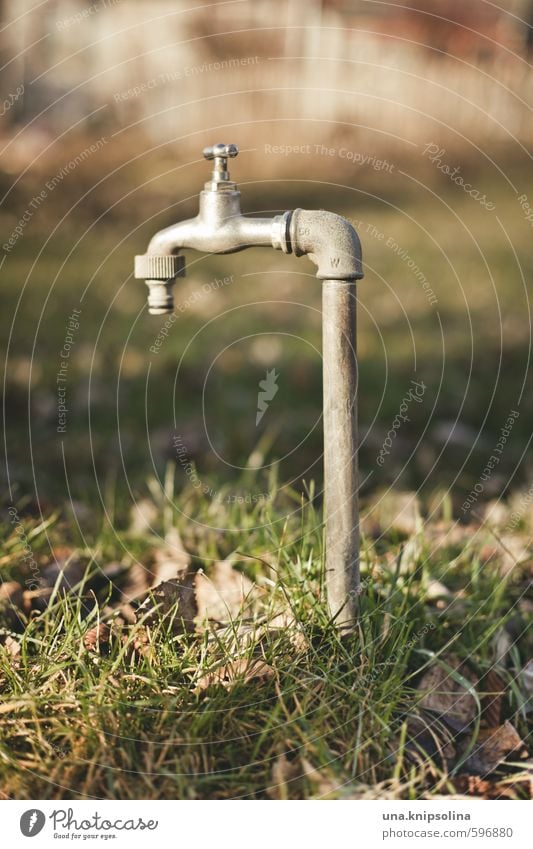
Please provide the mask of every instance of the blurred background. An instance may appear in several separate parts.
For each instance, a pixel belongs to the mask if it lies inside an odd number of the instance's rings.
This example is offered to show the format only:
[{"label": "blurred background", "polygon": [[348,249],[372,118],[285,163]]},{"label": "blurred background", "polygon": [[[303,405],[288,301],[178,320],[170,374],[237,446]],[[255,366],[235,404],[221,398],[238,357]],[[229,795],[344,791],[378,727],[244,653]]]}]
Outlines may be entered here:
[{"label": "blurred background", "polygon": [[[175,320],[147,315],[145,284],[132,278],[133,260],[156,230],[196,213],[197,195],[211,171],[200,151],[218,140],[239,145],[241,155],[230,163],[246,212],[268,215],[297,207],[326,208],[347,216],[359,231],[364,248],[365,278],[359,285],[359,398],[361,493],[366,498],[383,488],[416,489],[425,497],[449,491],[457,514],[472,491],[480,503],[529,484],[533,471],[528,452],[531,430],[529,289],[533,268],[532,94],[533,2],[468,0],[235,0],[205,4],[168,0],[4,0],[0,5],[2,304],[0,315],[4,352],[5,491],[11,499],[27,498],[46,510],[65,503],[113,503],[117,522],[153,478],[160,482],[169,463],[174,464],[178,490],[195,476],[211,499],[220,481],[252,479],[259,494],[276,479],[298,489],[321,478],[321,291],[310,262],[259,249],[225,257],[187,255],[187,277],[177,281]],[[256,425],[259,385],[274,368],[278,391]],[[409,411],[399,427],[396,418],[403,402]]]}]

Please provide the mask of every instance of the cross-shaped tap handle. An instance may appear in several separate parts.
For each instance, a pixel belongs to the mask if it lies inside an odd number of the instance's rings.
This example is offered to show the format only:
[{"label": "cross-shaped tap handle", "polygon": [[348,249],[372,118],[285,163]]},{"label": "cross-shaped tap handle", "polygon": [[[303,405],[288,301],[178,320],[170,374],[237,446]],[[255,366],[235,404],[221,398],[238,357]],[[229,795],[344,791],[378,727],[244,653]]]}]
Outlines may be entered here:
[{"label": "cross-shaped tap handle", "polygon": [[212,182],[216,183],[229,181],[229,173],[227,169],[227,159],[238,156],[239,150],[235,144],[228,144],[218,143],[204,148],[203,155],[207,160],[214,160],[214,165],[212,177]]},{"label": "cross-shaped tap handle", "polygon": [[227,160],[228,156],[232,158],[238,156],[239,150],[237,146],[233,144],[228,144],[218,143],[204,148],[203,155],[207,160],[212,160],[218,158],[222,158]]}]

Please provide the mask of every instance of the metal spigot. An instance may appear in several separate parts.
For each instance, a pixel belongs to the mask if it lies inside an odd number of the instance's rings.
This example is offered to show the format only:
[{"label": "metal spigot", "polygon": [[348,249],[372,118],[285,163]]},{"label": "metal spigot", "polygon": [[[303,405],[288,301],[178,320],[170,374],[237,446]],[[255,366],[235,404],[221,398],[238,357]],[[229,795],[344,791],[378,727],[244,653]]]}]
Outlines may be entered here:
[{"label": "metal spigot", "polygon": [[326,566],[326,581],[330,614],[343,633],[354,631],[359,589],[359,566],[356,400],[357,370],[355,341],[356,281],[363,277],[361,246],[358,236],[350,222],[338,215],[327,211],[298,209],[268,218],[250,217],[241,213],[240,192],[228,173],[227,160],[238,155],[237,145],[218,144],[204,148],[203,157],[214,162],[211,178],[200,193],[198,215],[160,231],[153,236],[144,255],[135,257],[135,276],[146,280],[149,290],[149,313],[158,314],[173,311],[172,285],[175,277],[184,275],[184,261],[179,252],[186,248],[204,253],[229,254],[251,247],[268,247],[298,256],[306,255],[317,267],[316,275],[323,283],[323,322]]}]

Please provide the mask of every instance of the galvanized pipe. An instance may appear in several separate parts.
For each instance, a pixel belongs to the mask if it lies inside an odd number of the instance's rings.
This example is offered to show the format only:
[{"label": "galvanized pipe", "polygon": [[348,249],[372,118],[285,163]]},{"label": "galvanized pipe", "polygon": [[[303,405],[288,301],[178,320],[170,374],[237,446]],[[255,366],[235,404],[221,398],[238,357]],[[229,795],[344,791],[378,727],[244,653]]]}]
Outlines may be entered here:
[{"label": "galvanized pipe", "polygon": [[356,621],[359,578],[358,466],[357,461],[357,410],[356,406],[357,378],[356,339],[356,281],[330,280],[323,280],[323,400],[325,527],[326,557],[325,561],[327,596],[330,615],[343,634],[352,631]]}]

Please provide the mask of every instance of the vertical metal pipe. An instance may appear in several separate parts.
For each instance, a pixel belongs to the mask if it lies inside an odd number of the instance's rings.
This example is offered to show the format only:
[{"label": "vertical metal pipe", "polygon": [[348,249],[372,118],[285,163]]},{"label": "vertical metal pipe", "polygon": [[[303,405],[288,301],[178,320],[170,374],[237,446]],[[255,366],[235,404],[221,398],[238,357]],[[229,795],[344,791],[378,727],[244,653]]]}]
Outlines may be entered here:
[{"label": "vertical metal pipe", "polygon": [[359,527],[358,504],[357,423],[356,391],[357,387],[356,334],[356,283],[352,280],[328,280],[323,280],[323,387],[324,409],[324,482],[325,504],[326,583],[329,612],[343,634],[354,630],[359,586]]}]

